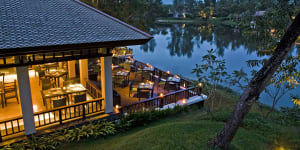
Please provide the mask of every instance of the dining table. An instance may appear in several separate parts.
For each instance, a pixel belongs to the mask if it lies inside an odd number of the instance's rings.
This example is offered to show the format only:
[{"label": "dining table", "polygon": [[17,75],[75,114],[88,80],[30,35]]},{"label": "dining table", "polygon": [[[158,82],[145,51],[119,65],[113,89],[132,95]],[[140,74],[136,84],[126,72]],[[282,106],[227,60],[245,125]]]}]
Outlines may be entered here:
[{"label": "dining table", "polygon": [[[118,71],[113,75],[117,77],[122,77],[125,82],[126,86],[129,82],[129,78],[130,72],[125,70],[122,70]],[[125,86],[124,84],[123,86]]]},{"label": "dining table", "polygon": [[45,72],[45,77],[49,78],[53,78],[55,81],[55,83],[57,83],[58,88],[60,83],[60,78],[64,76],[66,76],[66,79],[68,74],[66,70],[62,69],[50,69],[46,74]]},{"label": "dining table", "polygon": [[176,90],[180,89],[180,86],[181,78],[177,76],[172,76],[168,77],[165,84],[166,84],[165,87],[170,86],[175,86]]},{"label": "dining table", "polygon": [[44,104],[46,107],[47,109],[47,104],[46,100],[49,99],[57,97],[65,96],[69,97],[67,96],[77,93],[82,93],[87,91],[87,90],[82,84],[76,83],[74,84],[70,84],[67,86],[63,87],[53,88],[46,90],[42,90],[42,96]]},{"label": "dining table", "polygon": [[138,90],[137,94],[138,92],[138,97],[140,100],[141,96],[141,92],[143,91],[146,91],[151,93],[151,97],[153,97],[153,95],[154,83],[149,81],[150,82],[142,82],[138,84],[137,92]]}]

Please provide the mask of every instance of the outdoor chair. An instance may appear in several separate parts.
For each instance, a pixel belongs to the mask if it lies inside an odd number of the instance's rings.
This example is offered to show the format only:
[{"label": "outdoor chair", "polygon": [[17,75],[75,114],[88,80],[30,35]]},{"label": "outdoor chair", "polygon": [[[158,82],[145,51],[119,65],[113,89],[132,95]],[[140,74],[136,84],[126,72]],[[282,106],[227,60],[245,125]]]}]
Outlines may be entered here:
[{"label": "outdoor chair", "polygon": [[74,96],[74,102],[77,103],[83,102],[87,100],[86,95],[86,93],[83,94],[75,95]]},{"label": "outdoor chair", "polygon": [[160,81],[157,83],[157,91],[159,91],[159,88],[164,89],[164,87],[165,89],[166,79],[161,78],[157,79]]},{"label": "outdoor chair", "polygon": [[133,83],[131,81],[129,84],[129,96],[130,98],[130,94],[133,93],[137,93],[137,88],[135,87],[133,87]]},{"label": "outdoor chair", "polygon": [[65,97],[61,98],[55,99],[52,100],[53,106],[53,108],[62,107],[62,106],[66,106],[66,102],[67,98]]},{"label": "outdoor chair", "polygon": [[4,86],[4,96],[6,106],[7,104],[7,100],[9,99],[16,98],[18,104],[19,104],[19,100],[17,91],[17,87],[16,80],[13,81],[15,82],[5,83]]}]

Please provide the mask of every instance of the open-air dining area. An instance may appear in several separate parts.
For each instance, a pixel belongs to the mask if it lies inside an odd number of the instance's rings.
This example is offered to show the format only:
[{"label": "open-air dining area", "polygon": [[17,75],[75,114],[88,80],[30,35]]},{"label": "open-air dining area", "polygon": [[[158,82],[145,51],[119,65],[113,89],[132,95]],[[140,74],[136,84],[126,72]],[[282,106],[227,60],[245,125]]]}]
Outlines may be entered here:
[{"label": "open-air dining area", "polygon": [[[157,68],[148,63],[141,62],[134,59],[133,50],[126,46],[144,44],[154,37],[142,31],[104,13],[78,1],[55,1],[49,1],[49,12],[35,11],[30,13],[37,14],[32,18],[23,15],[15,20],[22,20],[13,25],[12,29],[5,25],[0,30],[4,32],[16,32],[17,37],[6,34],[0,37],[0,96],[1,100],[0,107],[0,143],[19,137],[40,133],[45,130],[54,130],[84,123],[94,119],[119,119],[124,114],[144,109],[164,109],[172,104],[186,104],[188,98],[197,97],[201,94],[201,88],[194,87],[191,81],[185,78]],[[18,16],[23,13],[27,14],[29,9],[6,7],[5,11],[10,11]],[[41,20],[46,25],[38,28],[25,25],[21,23],[23,19],[28,19],[39,25]],[[19,30],[26,30],[31,35],[19,34]],[[54,18],[50,22],[39,17],[50,17]],[[74,12],[72,14],[64,13],[71,8]],[[1,20],[9,20],[12,18],[4,16]],[[204,98],[196,98],[202,104]],[[68,18],[78,18],[75,22]],[[56,29],[52,31],[53,26],[61,27]],[[36,1],[37,5],[42,2]]]}]

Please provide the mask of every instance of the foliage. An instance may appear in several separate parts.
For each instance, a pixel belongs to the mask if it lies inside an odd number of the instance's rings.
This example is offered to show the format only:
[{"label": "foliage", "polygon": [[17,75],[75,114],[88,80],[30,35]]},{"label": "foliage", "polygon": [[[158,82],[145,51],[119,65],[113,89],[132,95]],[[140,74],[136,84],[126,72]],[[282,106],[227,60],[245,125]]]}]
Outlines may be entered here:
[{"label": "foliage", "polygon": [[129,115],[124,115],[124,117],[122,117],[118,124],[118,129],[123,130],[127,130],[134,127],[140,126],[144,126],[154,121],[170,116],[184,112],[187,112],[189,109],[187,105],[183,106],[176,105],[173,109],[158,110],[154,109],[146,110],[141,110],[137,112],[128,114]]},{"label": "foliage", "polygon": [[225,63],[225,60],[221,60],[217,59],[216,52],[212,49],[207,51],[207,54],[202,57],[202,62],[204,62],[200,65],[196,64],[196,68],[194,69],[193,69],[192,73],[195,73],[198,79],[198,82],[203,83],[206,87],[210,87],[208,91],[208,100],[211,101],[209,112],[213,113],[214,109],[214,102],[215,94],[217,89],[217,85],[218,85],[224,82],[224,77],[227,75]]},{"label": "foliage", "polygon": [[53,133],[47,135],[37,136],[32,135],[31,137],[24,140],[18,143],[12,143],[14,144],[4,146],[1,150],[12,150],[16,149],[21,150],[26,150],[30,149],[35,150],[52,150],[57,149],[60,145],[68,143],[77,142],[82,139],[87,139],[93,137],[93,138],[104,137],[115,134],[116,133],[115,124],[111,122],[107,122],[93,121],[95,122],[90,122],[89,124],[78,127],[74,127],[67,129],[63,130],[59,130]]},{"label": "foliage", "polygon": [[77,127],[76,126],[62,130],[59,130],[53,133],[47,135],[37,136],[32,135],[31,137],[26,139],[21,142],[17,143],[12,143],[14,144],[4,146],[1,150],[12,150],[16,149],[21,150],[25,150],[29,149],[36,150],[52,150],[57,149],[60,145],[70,143],[75,143],[80,141],[84,139],[88,139],[92,138],[96,139],[100,137],[105,137],[116,134],[118,132],[130,129],[138,126],[145,125],[151,122],[170,116],[180,113],[188,111],[188,106],[176,106],[172,109],[168,109],[160,111],[153,109],[146,111],[141,111],[134,113],[129,114],[123,117],[118,121],[114,122],[100,121],[92,121],[87,124]]}]

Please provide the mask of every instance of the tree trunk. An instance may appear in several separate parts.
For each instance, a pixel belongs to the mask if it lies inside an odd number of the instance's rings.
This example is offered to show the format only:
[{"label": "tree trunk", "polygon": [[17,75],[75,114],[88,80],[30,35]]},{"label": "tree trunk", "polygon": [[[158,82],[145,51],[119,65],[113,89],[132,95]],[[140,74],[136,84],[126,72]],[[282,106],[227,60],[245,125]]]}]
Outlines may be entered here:
[{"label": "tree trunk", "polygon": [[239,127],[245,117],[249,111],[253,103],[258,100],[260,94],[265,88],[275,72],[286,57],[288,53],[291,49],[294,44],[300,33],[300,13],[298,13],[293,23],[291,24],[281,40],[272,56],[256,74],[253,78],[249,83],[247,87],[244,91],[236,105],[235,109],[230,118],[225,125],[222,131],[213,139],[208,143],[213,145],[216,148],[228,149],[229,146]]}]

